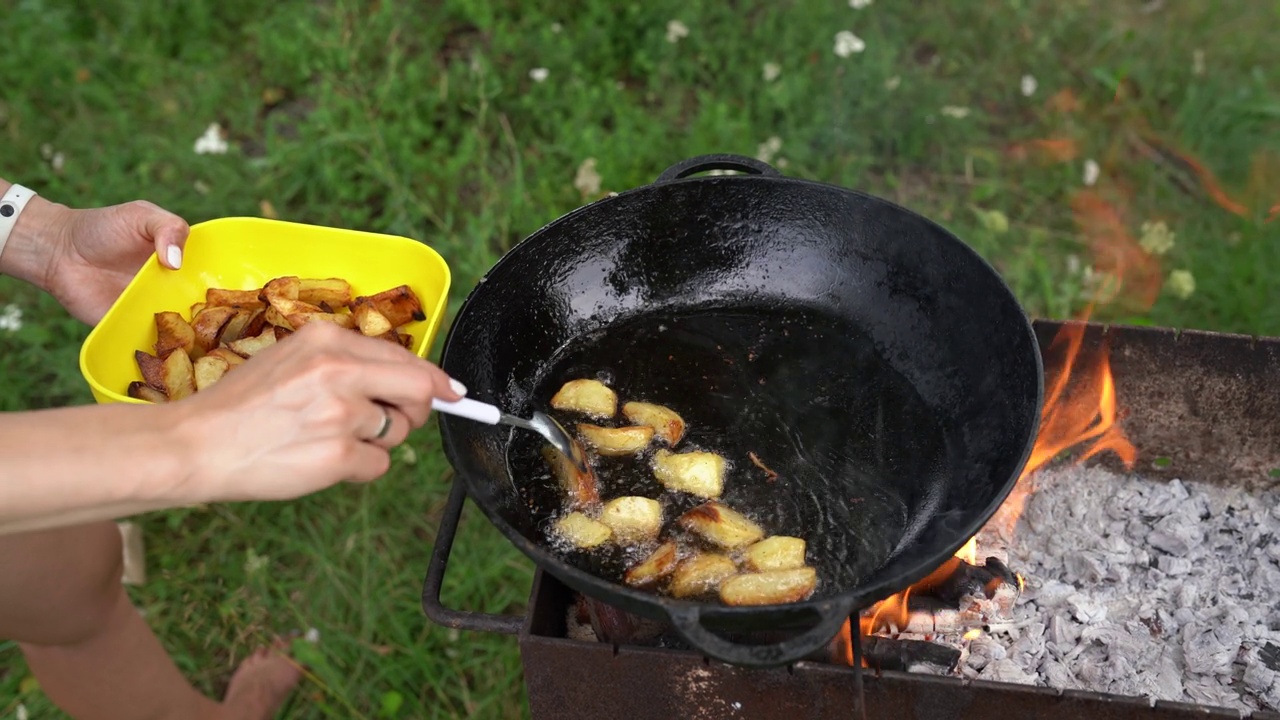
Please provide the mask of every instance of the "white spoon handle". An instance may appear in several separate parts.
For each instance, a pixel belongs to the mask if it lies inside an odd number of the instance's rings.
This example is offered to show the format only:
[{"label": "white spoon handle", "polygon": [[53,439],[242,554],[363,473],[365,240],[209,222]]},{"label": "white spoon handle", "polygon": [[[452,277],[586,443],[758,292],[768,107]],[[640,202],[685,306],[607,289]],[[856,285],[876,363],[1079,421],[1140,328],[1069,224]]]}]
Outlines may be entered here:
[{"label": "white spoon handle", "polygon": [[478,401],[465,398],[454,402],[444,401],[437,398],[432,401],[433,410],[466,418],[491,425],[499,424],[503,412],[496,406]]}]

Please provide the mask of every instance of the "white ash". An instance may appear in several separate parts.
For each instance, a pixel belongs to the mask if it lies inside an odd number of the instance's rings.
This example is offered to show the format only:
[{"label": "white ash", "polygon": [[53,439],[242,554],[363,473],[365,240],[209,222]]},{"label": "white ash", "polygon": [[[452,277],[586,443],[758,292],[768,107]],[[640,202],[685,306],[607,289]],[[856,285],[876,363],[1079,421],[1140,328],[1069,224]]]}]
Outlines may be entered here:
[{"label": "white ash", "polygon": [[[1041,471],[1011,540],[993,522],[978,536],[978,558],[995,555],[1025,579],[1025,591],[998,600],[972,599],[943,623],[912,619],[908,632],[894,635],[945,642],[963,651],[955,673],[974,678],[1225,707],[1243,711],[1280,709],[1280,501],[1280,489],[1249,493],[1241,488],[1183,481],[1153,481],[1091,467],[1070,466]],[[961,636],[975,626],[973,616],[982,616],[983,633],[969,641]]]}]

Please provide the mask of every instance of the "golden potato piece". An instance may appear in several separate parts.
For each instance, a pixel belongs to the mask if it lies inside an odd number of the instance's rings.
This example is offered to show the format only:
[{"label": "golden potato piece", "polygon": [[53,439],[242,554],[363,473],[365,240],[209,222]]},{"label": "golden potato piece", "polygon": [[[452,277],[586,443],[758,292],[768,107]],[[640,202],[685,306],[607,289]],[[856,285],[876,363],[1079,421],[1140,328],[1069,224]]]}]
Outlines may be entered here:
[{"label": "golden potato piece", "polygon": [[666,407],[650,403],[632,401],[624,404],[622,408],[623,415],[634,425],[648,426],[654,429],[656,435],[669,446],[674,446],[681,440],[685,432],[686,424],[682,417],[674,411]]},{"label": "golden potato piece", "polygon": [[655,475],[659,482],[669,489],[688,493],[710,499],[719,498],[723,490],[723,480],[727,465],[724,457],[709,452],[695,451],[683,453],[673,453],[665,449],[659,449],[654,455],[652,464]]},{"label": "golden potato piece", "polygon": [[367,297],[374,307],[380,313],[396,328],[414,321],[421,321],[426,319],[420,300],[412,290],[406,285],[402,285]]},{"label": "golden potato piece", "polygon": [[236,290],[209,288],[206,292],[206,306],[223,306],[253,310],[262,309],[265,304],[260,297],[262,290]]},{"label": "golden potato piece", "polygon": [[394,331],[394,327],[387,317],[377,310],[370,298],[361,297],[354,301],[352,314],[359,329],[362,334],[373,337],[380,336]]},{"label": "golden potato piece", "polygon": [[554,409],[577,412],[602,419],[612,418],[617,412],[617,394],[602,382],[592,379],[577,379],[566,382],[551,399],[550,404]]},{"label": "golden potato piece", "polygon": [[198,302],[193,304],[190,309],[190,316],[194,318],[202,310],[207,306],[207,302]]},{"label": "golden potato piece", "polygon": [[674,597],[681,598],[705,595],[716,591],[724,580],[737,574],[738,570],[733,560],[723,553],[697,553],[679,563],[673,574],[669,590]]},{"label": "golden potato piece", "polygon": [[210,306],[202,310],[193,320],[191,324],[195,337],[195,346],[201,355],[217,346],[222,332],[231,319],[239,312],[236,308],[224,306]]},{"label": "golden potato piece", "polygon": [[585,472],[578,469],[570,459],[551,446],[547,446],[542,449],[542,454],[565,493],[572,507],[580,509],[597,505],[600,499],[597,478],[589,466]]},{"label": "golden potato piece", "polygon": [[132,381],[129,385],[127,391],[127,395],[131,398],[142,400],[154,403],[164,403],[168,401],[167,396],[161,391],[156,389],[141,381]]},{"label": "golden potato piece", "polygon": [[720,598],[726,605],[737,606],[779,604],[797,602],[808,598],[816,588],[817,580],[816,570],[810,566],[803,568],[737,575],[722,582],[719,591]]},{"label": "golden potato piece", "polygon": [[194,383],[196,391],[202,391],[219,381],[230,367],[229,363],[221,357],[207,355],[196,360],[193,366]]},{"label": "golden potato piece", "polygon": [[671,574],[677,565],[678,558],[677,545],[672,541],[667,541],[661,545],[646,558],[627,570],[624,575],[624,583],[634,587],[649,587],[655,585],[664,578]]},{"label": "golden potato piece", "polygon": [[258,315],[262,314],[261,310],[245,309],[233,309],[234,313],[226,323],[217,337],[219,343],[228,343],[244,337],[250,325]]},{"label": "golden potato piece", "polygon": [[747,517],[716,501],[711,501],[690,509],[678,519],[679,525],[689,531],[716,545],[726,549],[736,549],[756,542],[763,538],[763,530]]},{"label": "golden potato piece", "polygon": [[135,361],[146,384],[156,390],[164,392],[163,360],[158,357],[142,351],[135,351]]},{"label": "golden potato piece", "polygon": [[579,511],[574,511],[558,519],[554,526],[557,533],[577,547],[586,549],[598,546],[610,539],[612,532],[608,526],[591,518]]},{"label": "golden potato piece", "polygon": [[354,316],[350,314],[340,313],[333,313],[316,312],[312,313],[297,313],[287,316],[288,323],[296,330],[311,322],[327,322],[346,329],[355,329],[356,323]]},{"label": "golden potato piece", "polygon": [[163,379],[165,395],[171,400],[175,401],[183,399],[195,393],[196,389],[194,382],[192,361],[189,355],[181,350],[175,350],[166,357],[161,370]]},{"label": "golden potato piece", "polygon": [[213,357],[220,358],[226,362],[229,369],[236,367],[246,362],[245,358],[235,353],[227,347],[219,347],[209,352],[205,357]]},{"label": "golden potato piece", "polygon": [[582,436],[600,455],[611,456],[632,455],[647,447],[654,435],[654,428],[646,426],[633,426],[617,428],[609,428],[580,422],[576,427]]},{"label": "golden potato piece", "polygon": [[275,327],[266,327],[258,336],[243,338],[228,344],[229,349],[246,359],[260,352],[267,347],[277,342]]},{"label": "golden potato piece", "polygon": [[662,525],[662,508],[658,501],[638,496],[624,496],[606,502],[601,513],[600,520],[611,528],[619,542],[634,543],[657,537]]},{"label": "golden potato piece", "polygon": [[799,538],[779,535],[769,537],[753,544],[745,549],[742,556],[744,567],[752,572],[760,572],[797,569],[805,565],[806,542]]},{"label": "golden potato piece", "polygon": [[283,340],[294,332],[290,327],[279,325],[277,325],[270,328],[274,335],[277,341]]},{"label": "golden potato piece", "polygon": [[258,296],[259,300],[270,305],[276,305],[278,301],[287,300],[298,300],[302,281],[297,276],[283,276],[271,280],[263,287]]},{"label": "golden potato piece", "polygon": [[414,342],[413,336],[409,333],[403,333],[396,330],[389,331],[391,332],[376,336],[377,338],[398,344],[408,350],[412,351]]},{"label": "golden potato piece", "polygon": [[155,313],[155,321],[157,332],[157,339],[155,345],[155,353],[157,357],[164,358],[174,351],[180,349],[187,353],[192,352],[196,344],[196,336],[192,327],[179,313],[170,311]]},{"label": "golden potato piece", "polygon": [[338,278],[302,278],[299,283],[298,299],[315,305],[327,304],[331,308],[336,308],[348,305],[352,300],[352,289],[348,281]]}]

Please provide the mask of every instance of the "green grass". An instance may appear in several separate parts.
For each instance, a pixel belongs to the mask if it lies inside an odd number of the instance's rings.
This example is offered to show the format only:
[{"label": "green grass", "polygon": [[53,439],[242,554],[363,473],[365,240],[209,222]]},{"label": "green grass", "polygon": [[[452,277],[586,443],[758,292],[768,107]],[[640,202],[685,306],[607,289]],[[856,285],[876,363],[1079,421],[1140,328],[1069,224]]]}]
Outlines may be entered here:
[{"label": "green grass", "polygon": [[[1187,269],[1196,287],[1185,299],[1164,289],[1150,305],[1101,308],[1098,318],[1280,336],[1280,222],[1263,222],[1280,195],[1280,104],[1273,50],[1280,3],[1268,0],[1144,3],[1095,0],[877,3],[856,11],[845,2],[613,3],[604,0],[528,3],[464,0],[431,3],[286,0],[279,3],[9,0],[0,4],[8,32],[0,59],[0,174],[68,204],[86,207],[146,197],[194,221],[273,210],[282,219],[406,234],[436,247],[453,267],[456,303],[498,256],[541,225],[590,200],[572,182],[582,161],[595,157],[604,192],[644,185],[675,160],[710,151],[754,155],[771,136],[783,141],[773,160],[788,174],[862,189],[900,202],[946,224],[996,265],[1032,315],[1064,318],[1082,309],[1092,255],[1070,207],[1088,157],[1103,168],[1097,188],[1135,239],[1145,221],[1164,221],[1177,237],[1154,277]],[[418,595],[448,478],[433,428],[414,436],[416,464],[400,459],[387,478],[369,487],[341,487],[300,501],[160,513],[144,518],[152,580],[133,594],[186,673],[206,692],[219,693],[237,659],[271,633],[315,627],[322,633],[312,672],[284,717],[511,717],[526,714],[514,641],[436,629],[421,614]],[[75,363],[85,332],[48,299],[0,277],[0,302],[22,306],[27,323],[17,334],[0,331],[0,410],[91,402]],[[476,513],[468,512],[455,552],[448,599],[469,608],[519,612],[526,597],[532,568]],[[56,716],[31,682],[16,647],[0,644],[0,718],[21,702],[37,717]],[[1019,162],[1006,152],[1013,143],[1070,137],[1080,152],[1067,163]],[[1211,169],[1226,194],[1248,208],[1241,216],[1222,209],[1182,161],[1142,152],[1156,142]],[[231,153],[196,156],[193,141],[215,120],[230,132]],[[831,51],[839,29],[850,29],[866,42],[865,52],[841,59]],[[1078,99],[1072,113],[1045,106],[1061,90]],[[664,37],[673,18],[691,30],[676,44]],[[1023,74],[1035,76],[1039,88],[1029,99],[1018,91]],[[776,81],[762,79],[765,62],[781,66]],[[943,114],[946,105],[969,109],[962,119]],[[528,76],[535,66],[550,70],[542,84]]]}]

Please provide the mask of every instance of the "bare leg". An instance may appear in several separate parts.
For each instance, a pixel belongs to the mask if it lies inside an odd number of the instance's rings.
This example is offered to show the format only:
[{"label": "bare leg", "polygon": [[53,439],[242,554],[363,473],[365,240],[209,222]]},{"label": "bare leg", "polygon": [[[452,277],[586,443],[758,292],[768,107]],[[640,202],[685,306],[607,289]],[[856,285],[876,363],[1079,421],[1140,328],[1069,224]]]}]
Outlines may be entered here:
[{"label": "bare leg", "polygon": [[122,570],[120,536],[112,522],[0,537],[0,636],[17,640],[45,693],[65,712],[80,720],[196,718],[270,718],[299,678],[288,658],[258,654],[246,661],[233,678],[224,704],[205,698],[188,683],[128,599],[120,580]]}]

